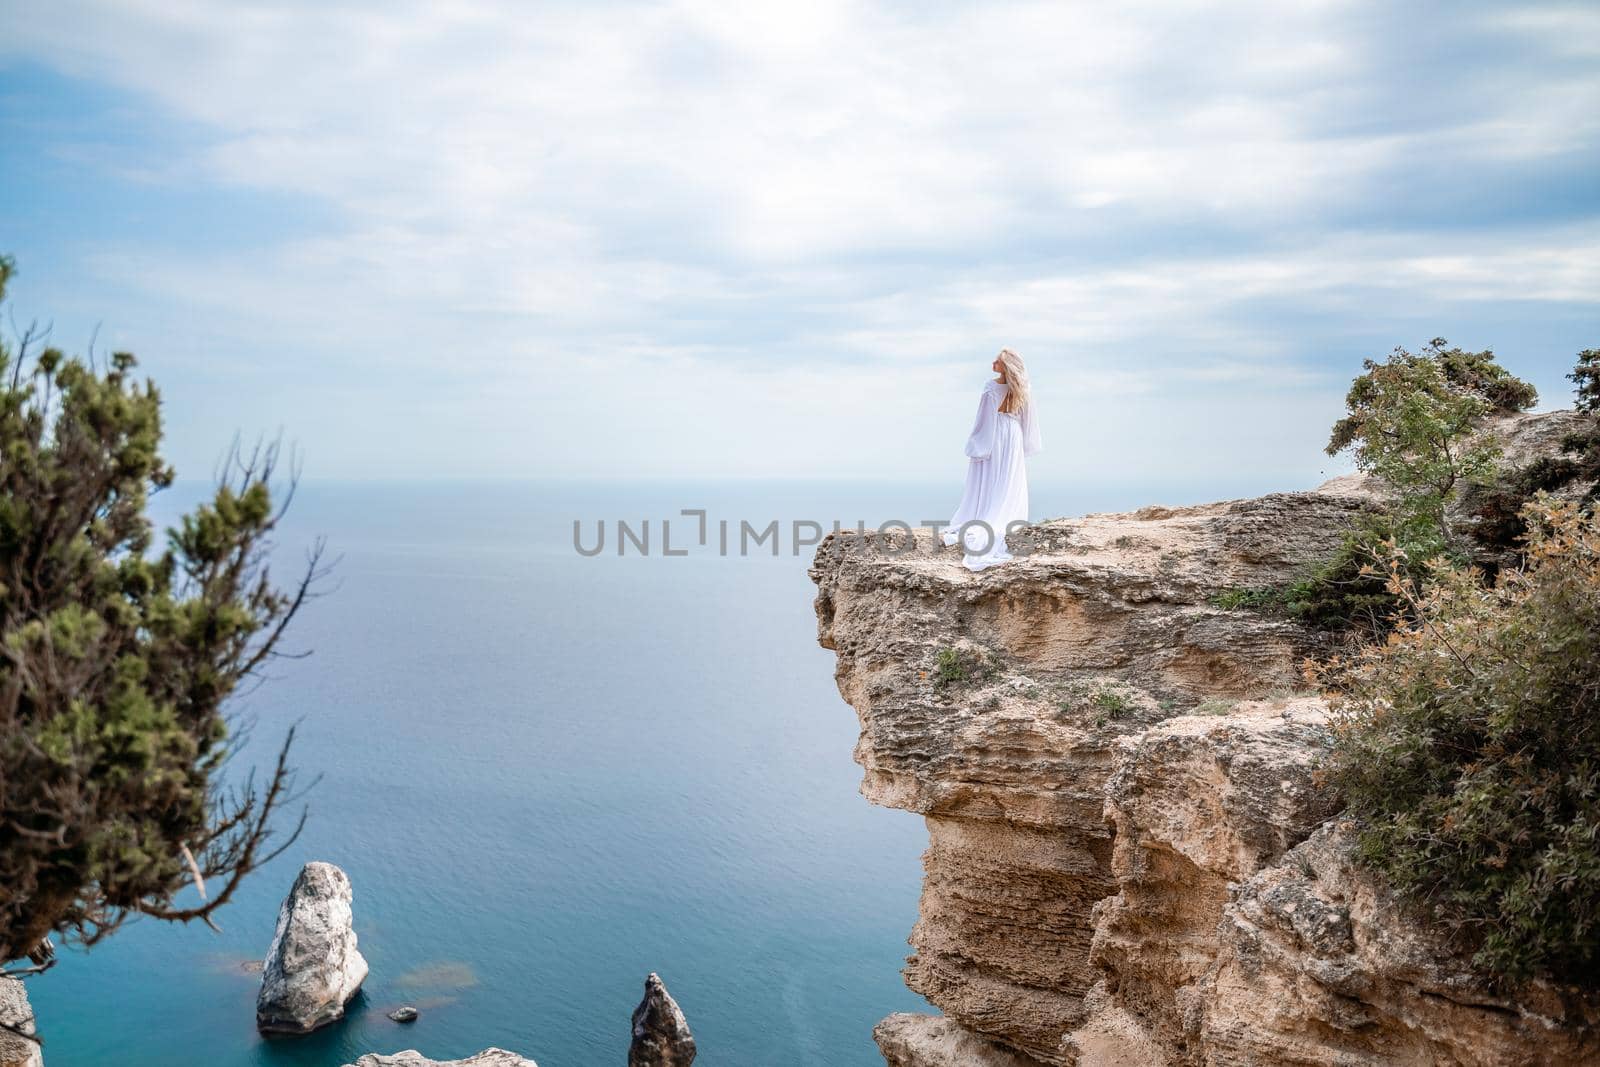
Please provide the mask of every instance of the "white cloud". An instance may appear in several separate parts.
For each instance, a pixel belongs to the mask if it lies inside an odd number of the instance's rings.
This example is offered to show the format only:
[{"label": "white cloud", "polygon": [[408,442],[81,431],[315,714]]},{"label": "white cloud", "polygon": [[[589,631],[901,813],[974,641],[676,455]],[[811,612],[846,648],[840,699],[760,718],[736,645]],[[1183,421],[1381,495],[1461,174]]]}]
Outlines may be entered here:
[{"label": "white cloud", "polygon": [[[191,161],[222,181],[324,197],[349,211],[355,239],[363,224],[542,237],[556,252],[627,239],[658,225],[688,242],[687,254],[785,261],[877,250],[948,249],[1048,220],[1070,223],[1074,204],[1127,204],[1161,218],[1193,211],[1289,214],[1405,151],[1406,143],[1384,132],[1329,141],[1308,124],[1307,103],[1359,92],[1365,71],[1341,31],[1346,5],[1246,5],[1225,13],[1098,5],[995,5],[925,16],[848,3],[581,5],[532,12],[521,5],[111,5],[64,0],[14,26],[12,49],[85,76],[112,79],[216,130],[216,140]],[[1525,128],[1520,100],[1459,118],[1466,128]],[[1570,80],[1551,78],[1523,88],[1578,99]],[[1152,78],[1175,83],[1152,96]]]},{"label": "white cloud", "polygon": [[[212,340],[303,355],[327,389],[300,400],[290,383],[204,417],[245,423],[274,403],[292,406],[307,446],[352,473],[379,473],[385,463],[458,465],[464,454],[402,424],[422,418],[449,442],[490,424],[508,444],[485,460],[495,473],[538,473],[537,457],[583,436],[594,408],[571,398],[606,397],[610,432],[583,453],[594,473],[837,469],[862,434],[884,434],[876,460],[887,473],[927,472],[935,443],[961,433],[968,395],[990,351],[1006,342],[1039,360],[1042,403],[1120,444],[1130,468],[1155,469],[1178,432],[1214,431],[1218,398],[1314,408],[1338,392],[1302,337],[1255,312],[1402,324],[1495,300],[1595,308],[1600,297],[1600,237],[1590,221],[1552,218],[1494,226],[1434,225],[1422,216],[1480,181],[1473,168],[1530,164],[1596,146],[1595,72],[1584,64],[1540,64],[1538,55],[1571,56],[1586,15],[1556,8],[1462,16],[1449,33],[1514,34],[1535,59],[1415,74],[1393,68],[1406,26],[1383,4],[1006,4],[954,8],[840,3],[502,4],[58,2],[3,16],[0,51],[133,92],[188,132],[151,182],[303,197],[331,222],[252,251],[130,248],[112,238],[90,264],[107,284],[205,322]],[[1156,403],[1166,428],[1148,446],[1092,397]],[[154,335],[172,367],[195,367],[211,357]],[[1449,185],[1438,198],[1402,188],[1419,167]],[[391,391],[351,418],[376,370]],[[1242,438],[1222,452],[1245,459],[1259,446]],[[728,444],[754,436],[766,451]]]}]

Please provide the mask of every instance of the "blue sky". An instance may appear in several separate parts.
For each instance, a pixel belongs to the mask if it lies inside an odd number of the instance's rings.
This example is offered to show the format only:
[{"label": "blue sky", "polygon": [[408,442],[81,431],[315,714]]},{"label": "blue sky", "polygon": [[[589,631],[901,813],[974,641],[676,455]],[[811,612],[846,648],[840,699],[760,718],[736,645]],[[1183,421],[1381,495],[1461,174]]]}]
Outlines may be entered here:
[{"label": "blue sky", "polygon": [[314,478],[508,477],[675,478],[702,476],[960,478],[960,446],[992,352],[1010,344],[1031,364],[1046,441],[1034,476],[1060,482],[1300,487],[1339,467],[1319,452],[1359,360],[1440,335],[1470,348],[1490,347],[1543,393],[1543,406],[1565,406],[1573,353],[1600,344],[1600,14],[1591,4],[922,4],[100,3],[59,0],[0,7],[0,248],[19,260],[9,315],[53,323],[56,344],[132,349],[166,394],[170,455],[182,474],[205,475],[233,433],[285,432]]}]

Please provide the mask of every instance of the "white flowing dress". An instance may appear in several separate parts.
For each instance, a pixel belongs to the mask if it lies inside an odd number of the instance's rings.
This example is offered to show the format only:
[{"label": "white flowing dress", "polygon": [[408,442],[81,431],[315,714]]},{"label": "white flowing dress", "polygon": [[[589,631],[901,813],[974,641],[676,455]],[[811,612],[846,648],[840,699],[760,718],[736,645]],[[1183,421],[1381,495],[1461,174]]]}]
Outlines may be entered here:
[{"label": "white flowing dress", "polygon": [[963,542],[965,566],[975,572],[1011,559],[1005,540],[1007,524],[1028,519],[1029,505],[1025,457],[1037,453],[1042,448],[1033,401],[1029,402],[1018,415],[998,410],[1009,389],[1003,382],[991,380],[986,384],[964,452],[969,459],[964,492],[958,507],[942,537],[947,546]]}]

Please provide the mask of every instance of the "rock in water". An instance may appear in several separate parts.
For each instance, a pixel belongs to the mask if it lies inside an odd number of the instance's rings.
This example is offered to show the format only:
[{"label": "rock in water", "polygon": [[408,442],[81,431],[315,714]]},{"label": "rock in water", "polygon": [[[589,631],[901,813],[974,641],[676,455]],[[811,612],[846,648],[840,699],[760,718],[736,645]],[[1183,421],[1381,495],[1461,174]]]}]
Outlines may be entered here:
[{"label": "rock in water", "polygon": [[43,1061],[39,1043],[31,1038],[35,1031],[34,1017],[23,982],[14,978],[0,978],[0,1022],[10,1029],[0,1029],[0,1067],[42,1067]]},{"label": "rock in water", "polygon": [[884,1057],[886,1067],[1029,1067],[1036,1064],[981,1038],[947,1018],[907,1013],[895,1013],[882,1020],[872,1031]]},{"label": "rock in water", "polygon": [[682,1011],[668,992],[657,974],[651,972],[646,979],[644,997],[632,1016],[632,1038],[628,1061],[629,1067],[689,1067],[696,1055],[696,1045]]},{"label": "rock in water", "polygon": [[302,1034],[342,1018],[347,1002],[358,992],[368,973],[368,964],[357,949],[357,938],[352,926],[352,889],[347,875],[335,865],[316,861],[306,864],[281,907],[274,936],[264,963],[262,984],[257,1003],[257,1027],[264,1032]]},{"label": "rock in water", "polygon": [[390,1019],[398,1023],[411,1023],[416,1021],[419,1016],[419,1011],[413,1006],[407,1005],[398,1008],[388,1013]]},{"label": "rock in water", "polygon": [[361,1057],[353,1064],[347,1064],[343,1067],[537,1067],[536,1063],[513,1052],[497,1048],[488,1048],[466,1059],[446,1061],[436,1061],[427,1058],[415,1050],[406,1050],[390,1055],[385,1055],[369,1053]]}]

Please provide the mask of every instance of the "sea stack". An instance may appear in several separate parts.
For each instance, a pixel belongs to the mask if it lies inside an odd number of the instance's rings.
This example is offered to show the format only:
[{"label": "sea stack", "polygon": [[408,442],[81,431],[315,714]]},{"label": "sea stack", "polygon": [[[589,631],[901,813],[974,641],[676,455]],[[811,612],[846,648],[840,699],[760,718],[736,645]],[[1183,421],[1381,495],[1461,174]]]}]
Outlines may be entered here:
[{"label": "sea stack", "polygon": [[280,909],[275,933],[263,965],[262,983],[257,1003],[257,1027],[264,1033],[304,1034],[341,1018],[350,999],[356,995],[368,973],[368,964],[358,950],[352,923],[352,886],[346,874],[334,864],[315,861],[305,865]]},{"label": "sea stack", "polygon": [[646,979],[644,997],[632,1015],[632,1037],[628,1061],[629,1067],[690,1067],[696,1055],[696,1045],[683,1013],[657,974],[651,972]]}]

